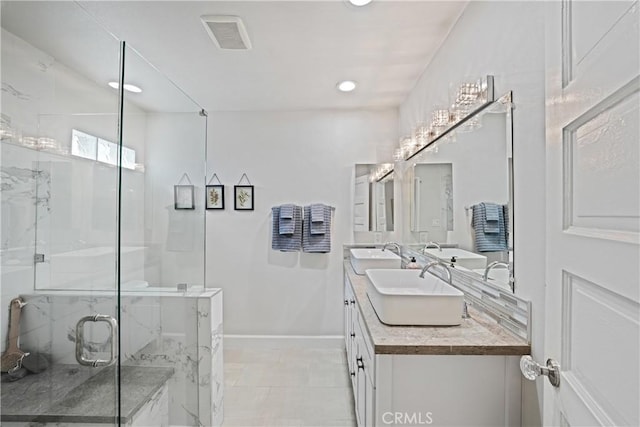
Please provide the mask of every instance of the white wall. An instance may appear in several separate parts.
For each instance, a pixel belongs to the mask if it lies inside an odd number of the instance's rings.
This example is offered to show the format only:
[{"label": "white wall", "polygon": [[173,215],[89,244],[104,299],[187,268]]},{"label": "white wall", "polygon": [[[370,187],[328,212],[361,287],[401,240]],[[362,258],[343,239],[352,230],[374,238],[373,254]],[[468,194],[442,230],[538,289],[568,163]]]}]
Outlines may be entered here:
[{"label": "white wall", "polygon": [[[353,242],[351,195],[353,191],[354,163],[376,163],[382,160],[377,153],[387,150],[397,139],[397,111],[341,111],[210,113],[208,125],[208,174],[217,173],[226,188],[225,211],[207,211],[207,285],[224,288],[225,297],[224,325],[226,334],[309,336],[342,335],[342,244]],[[336,207],[333,227],[332,250],[329,254],[283,253],[270,249],[271,207],[288,202],[303,205],[315,202],[325,203]],[[255,212],[233,211],[233,187],[245,172],[255,187]]]},{"label": "white wall", "polygon": [[[441,48],[427,68],[415,88],[400,109],[400,135],[408,133],[417,122],[425,120],[434,105],[441,105],[448,97],[449,83],[460,81],[466,76],[495,75],[496,95],[513,90],[516,108],[513,114],[514,127],[515,237],[515,262],[516,294],[531,300],[533,305],[532,352],[535,359],[544,361],[544,298],[545,168],[544,39],[543,4],[534,2],[470,2]],[[525,382],[523,392],[523,416],[525,425],[540,425],[542,381],[536,383]]]}]

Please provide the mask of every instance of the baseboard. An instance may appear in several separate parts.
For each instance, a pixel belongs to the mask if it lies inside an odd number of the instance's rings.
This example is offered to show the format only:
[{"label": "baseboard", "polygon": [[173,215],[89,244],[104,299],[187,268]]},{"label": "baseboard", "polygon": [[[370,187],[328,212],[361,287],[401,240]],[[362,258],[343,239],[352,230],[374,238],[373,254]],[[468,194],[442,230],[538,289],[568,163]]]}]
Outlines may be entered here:
[{"label": "baseboard", "polygon": [[228,349],[231,348],[272,348],[276,349],[283,348],[315,348],[340,349],[344,347],[344,336],[300,336],[278,335],[224,335],[224,347]]}]

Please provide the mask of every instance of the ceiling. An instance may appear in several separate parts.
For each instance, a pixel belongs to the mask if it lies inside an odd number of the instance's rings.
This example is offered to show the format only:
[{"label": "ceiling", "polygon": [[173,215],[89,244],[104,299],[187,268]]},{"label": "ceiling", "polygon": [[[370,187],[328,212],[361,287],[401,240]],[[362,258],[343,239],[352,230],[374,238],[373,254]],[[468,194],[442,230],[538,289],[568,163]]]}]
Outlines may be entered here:
[{"label": "ceiling", "polygon": [[[375,0],[368,6],[356,8],[343,0],[325,1],[82,1],[77,4],[68,2],[2,2],[2,26],[100,84],[117,77],[114,72],[114,41],[93,23],[89,25],[78,4],[116,37],[125,41],[208,111],[231,111],[390,108],[401,104],[438,48],[446,37],[467,3],[455,1],[421,1]],[[217,49],[200,22],[200,15],[236,15],[243,19],[253,47],[247,51],[225,51]],[[158,73],[146,65],[138,67],[133,65],[128,69],[143,89],[153,85]],[[337,82],[346,79],[358,81],[358,88],[352,93],[339,93],[335,87]]]}]

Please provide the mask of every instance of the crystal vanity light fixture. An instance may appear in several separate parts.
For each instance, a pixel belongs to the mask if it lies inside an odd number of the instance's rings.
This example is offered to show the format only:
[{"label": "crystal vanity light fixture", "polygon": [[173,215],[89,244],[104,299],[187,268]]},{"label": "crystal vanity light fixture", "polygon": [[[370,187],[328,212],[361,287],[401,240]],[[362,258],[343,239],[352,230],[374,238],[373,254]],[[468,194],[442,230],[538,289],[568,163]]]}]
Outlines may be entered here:
[{"label": "crystal vanity light fixture", "polygon": [[[458,85],[457,89],[452,94],[452,101],[451,110],[453,122],[458,122],[464,117],[468,115],[486,100],[486,93],[487,85],[480,79],[475,81],[466,81]],[[463,133],[472,131],[481,127],[480,116],[474,115],[457,129]]]},{"label": "crystal vanity light fixture", "polygon": [[457,90],[456,97],[454,104],[457,106],[461,106],[468,107],[477,103],[481,93],[481,84],[478,82],[466,82],[459,85]]},{"label": "crystal vanity light fixture", "polygon": [[429,136],[430,128],[423,123],[418,123],[415,129],[414,128],[414,133],[415,149],[418,149],[426,145],[429,141]]},{"label": "crystal vanity light fixture", "polygon": [[479,114],[494,102],[494,77],[488,74],[486,77],[475,81],[468,79],[456,86],[450,93],[450,108],[437,107],[432,111],[430,125],[418,124],[413,133],[414,146],[405,147],[405,141],[401,140],[400,149],[396,150],[394,158],[399,156],[402,151],[405,160],[409,160],[425,150],[431,152],[437,152],[434,144],[439,141],[448,142],[455,140],[455,131],[468,132],[481,127]]},{"label": "crystal vanity light fixture", "polygon": [[416,151],[418,145],[415,138],[415,132],[410,136],[406,136],[401,139],[400,143],[400,147],[403,152],[405,157],[412,154],[412,153]]},{"label": "crystal vanity light fixture", "polygon": [[25,147],[37,150],[54,150],[58,149],[58,144],[56,140],[52,138],[44,137],[26,136],[22,136],[18,141],[14,141]]},{"label": "crystal vanity light fixture", "polygon": [[379,182],[390,176],[394,170],[394,164],[392,163],[379,164],[376,170],[372,171],[369,178],[370,182]]},{"label": "crystal vanity light fixture", "polygon": [[40,149],[50,150],[54,150],[58,148],[58,143],[54,138],[44,137],[39,137],[37,140],[37,148]]},{"label": "crystal vanity light fixture", "polygon": [[431,127],[436,136],[442,133],[446,129],[450,122],[450,113],[448,109],[443,108],[439,108],[432,111],[432,116]]},{"label": "crystal vanity light fixture", "polygon": [[404,151],[403,152],[402,148],[396,148],[394,151],[393,156],[393,160],[397,162],[397,161],[401,161],[404,160],[405,156]]},{"label": "crystal vanity light fixture", "polygon": [[494,102],[494,85],[493,76],[487,74],[485,78],[474,81],[468,79],[455,87],[450,93],[450,107],[436,107],[431,113],[431,120],[429,125],[420,122],[414,127],[411,135],[401,138],[399,142],[399,148],[395,149],[393,157],[394,161],[409,160],[425,149],[429,152],[438,152],[432,146],[436,141],[450,142],[455,141],[455,131],[468,132],[481,127],[481,123],[479,113],[485,109]]}]

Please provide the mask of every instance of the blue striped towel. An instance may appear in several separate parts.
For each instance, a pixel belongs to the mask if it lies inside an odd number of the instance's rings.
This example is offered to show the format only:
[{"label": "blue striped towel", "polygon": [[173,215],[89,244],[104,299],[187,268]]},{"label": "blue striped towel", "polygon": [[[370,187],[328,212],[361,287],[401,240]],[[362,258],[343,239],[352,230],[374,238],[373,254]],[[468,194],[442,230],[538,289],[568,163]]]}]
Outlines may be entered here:
[{"label": "blue striped towel", "polygon": [[504,204],[506,205],[502,205],[502,209],[504,224],[505,235],[505,239],[507,247],[509,247],[509,229],[510,231],[509,222],[509,209],[508,205]]},{"label": "blue striped towel", "polygon": [[325,234],[326,230],[325,221],[325,217],[328,211],[330,218],[331,211],[331,207],[323,204],[311,204],[310,207],[311,214],[310,231],[311,235],[316,235]]},{"label": "blue striped towel", "polygon": [[[481,203],[473,206],[473,212],[472,223],[475,233],[475,246],[477,252],[486,252],[503,251],[508,250],[508,234],[505,219],[506,206],[499,207],[497,224],[498,232],[487,232],[486,207],[486,203]],[[489,225],[489,230],[492,230]]]},{"label": "blue striped towel", "polygon": [[325,206],[323,213],[322,222],[317,223],[322,226],[323,234],[312,234],[311,230],[313,223],[312,219],[311,206],[304,206],[304,221],[302,243],[303,251],[309,253],[327,253],[331,252],[331,228],[333,207]]},{"label": "blue striped towel", "polygon": [[327,207],[323,204],[312,204],[311,206],[310,204],[311,212],[311,221],[314,222],[323,222],[324,220],[325,211]]},{"label": "blue striped towel", "polygon": [[279,234],[284,235],[293,235],[295,230],[295,224],[294,217],[295,205],[291,204],[280,205],[279,220]]},{"label": "blue striped towel", "polygon": [[490,234],[495,234],[500,233],[500,228],[499,221],[502,214],[502,206],[492,203],[481,203],[484,207],[485,211],[485,215],[484,232]]},{"label": "blue striped towel", "polygon": [[293,219],[294,215],[294,211],[295,205],[291,204],[285,204],[280,206],[280,216],[279,214],[280,219]]},{"label": "blue striped towel", "polygon": [[302,207],[294,205],[293,214],[293,219],[294,229],[293,233],[289,235],[285,234],[280,234],[280,211],[281,207],[272,207],[272,249],[287,252],[299,251],[302,247],[302,236],[303,232],[302,215]]}]

